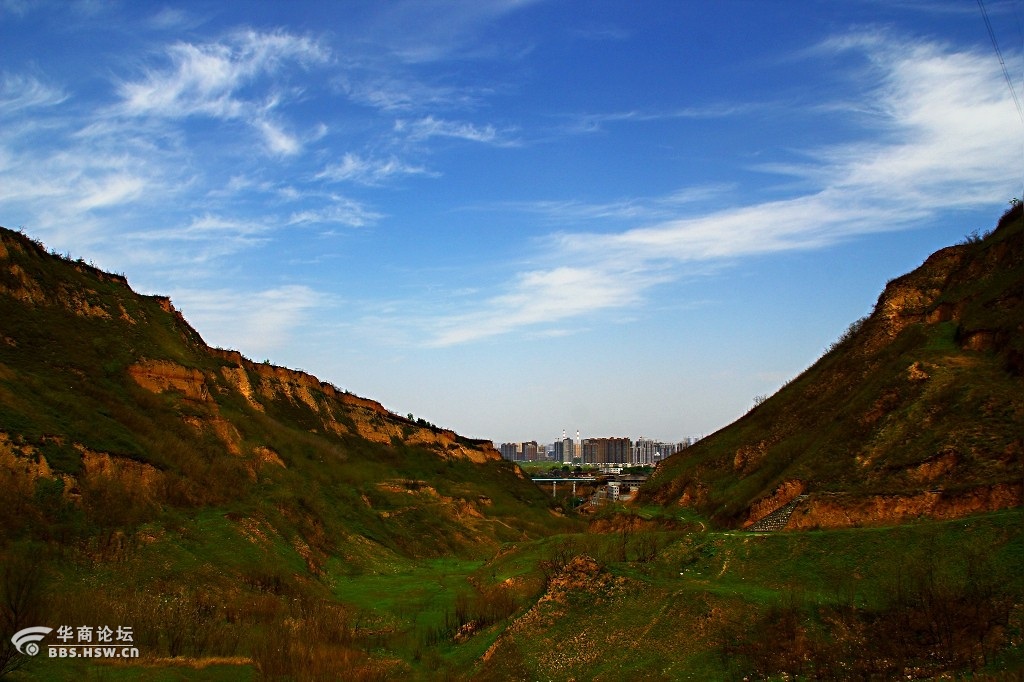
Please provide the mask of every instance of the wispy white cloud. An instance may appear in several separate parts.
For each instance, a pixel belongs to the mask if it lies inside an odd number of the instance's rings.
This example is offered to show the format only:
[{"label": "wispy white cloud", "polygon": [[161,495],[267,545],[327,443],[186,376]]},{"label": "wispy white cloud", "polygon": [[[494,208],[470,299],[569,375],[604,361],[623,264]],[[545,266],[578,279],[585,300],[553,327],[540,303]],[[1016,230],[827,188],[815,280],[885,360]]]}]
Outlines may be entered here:
[{"label": "wispy white cloud", "polygon": [[746,103],[719,103],[700,106],[688,107],[659,111],[634,110],[602,113],[578,114],[570,116],[570,122],[564,127],[568,133],[582,134],[604,132],[610,124],[655,122],[682,119],[713,119],[740,116],[765,108],[766,104]]},{"label": "wispy white cloud", "polygon": [[121,262],[131,264],[163,267],[172,262],[180,273],[189,272],[193,276],[203,276],[212,263],[267,242],[272,238],[277,227],[271,219],[250,220],[230,215],[207,212],[192,217],[177,225],[161,228],[150,227],[146,229],[124,232],[114,248],[121,252]]},{"label": "wispy white cloud", "polygon": [[115,205],[134,200],[146,189],[146,180],[136,176],[120,174],[116,174],[89,181],[83,184],[84,195],[77,201],[77,207],[83,210],[88,210]]},{"label": "wispy white cloud", "polygon": [[174,304],[203,335],[207,342],[216,346],[237,348],[254,359],[266,358],[285,348],[303,333],[303,327],[313,310],[323,308],[329,301],[325,295],[307,286],[291,284],[251,292],[225,289],[175,289],[170,293]]},{"label": "wispy white cloud", "polygon": [[364,34],[375,42],[384,45],[389,52],[397,58],[408,63],[432,62],[458,55],[490,53],[500,50],[498,37],[490,36],[491,40],[485,40],[481,29],[510,13],[538,2],[538,0],[458,0],[442,3],[425,3],[418,0],[399,0],[385,5],[374,25],[363,27]]},{"label": "wispy white cloud", "polygon": [[[222,212],[208,211],[197,214],[166,227],[149,226],[144,229],[126,231],[114,249],[122,251],[119,262],[162,267],[173,262],[175,279],[186,271],[194,278],[208,278],[213,267],[244,252],[281,238],[287,230],[315,226],[325,233],[336,227],[359,228],[376,224],[383,216],[357,201],[333,193],[325,195],[302,194],[284,201],[309,207],[314,201],[318,206],[297,210],[285,215],[263,212],[253,219],[229,210]],[[275,193],[272,187],[262,187],[259,191]],[[243,180],[241,186],[250,187]]]},{"label": "wispy white cloud", "polygon": [[613,308],[620,308],[637,303],[644,289],[666,279],[664,274],[651,271],[623,271],[612,264],[605,263],[583,266],[561,266],[550,270],[526,272],[518,276],[509,290],[488,300],[476,311],[455,314],[432,323],[430,344],[436,346],[450,346],[512,332],[542,324],[550,324]]},{"label": "wispy white cloud", "polygon": [[165,234],[164,236],[185,239],[215,239],[219,240],[237,238],[252,239],[265,234],[272,228],[266,223],[240,220],[236,218],[223,216],[210,213],[206,213],[192,219],[188,224],[181,228]]},{"label": "wispy white cloud", "polygon": [[[286,106],[304,95],[288,83],[290,70],[328,62],[330,51],[312,38],[282,32],[238,31],[219,41],[194,44],[179,42],[160,52],[165,62],[144,71],[140,78],[115,81],[113,102],[94,91],[79,100],[75,111],[64,105],[71,89],[48,85],[33,76],[5,74],[0,82],[0,115],[10,118],[0,129],[0,200],[7,219],[26,223],[34,232],[51,240],[57,234],[87,253],[101,244],[103,253],[125,256],[119,266],[153,262],[205,262],[263,243],[288,223],[288,212],[280,205],[307,199],[323,207],[315,222],[366,226],[379,215],[354,201],[343,202],[318,187],[287,188],[267,174],[233,183],[218,176],[220,165],[230,158],[251,157],[253,146],[279,158],[293,157],[326,133],[326,125],[314,125],[309,133],[295,133]],[[195,146],[190,116],[241,122],[252,130],[258,143],[239,144],[237,136],[220,136],[214,145]],[[108,220],[103,227],[94,218],[100,213]],[[125,239],[137,248],[124,249]]]},{"label": "wispy white cloud", "polygon": [[[950,51],[934,44],[899,41],[876,35],[850,35],[826,43],[820,50],[835,54],[851,50],[862,51],[873,64],[874,85],[861,92],[873,116],[861,119],[870,141],[805,150],[810,161],[805,167],[791,166],[788,170],[802,174],[811,188],[803,194],[710,213],[683,215],[616,232],[562,232],[549,236],[544,249],[551,267],[526,270],[504,292],[479,302],[469,311],[442,316],[431,330],[433,345],[451,345],[552,324],[598,311],[638,304],[653,287],[674,279],[682,264],[721,263],[751,256],[795,250],[821,248],[862,233],[904,228],[945,209],[998,202],[1010,191],[1019,168],[1020,146],[1009,141],[1022,135],[1014,106],[990,55]],[[583,210],[625,218],[638,206],[630,203],[588,207],[569,202],[540,208],[555,211]],[[574,263],[570,270],[555,264]]]},{"label": "wispy white cloud", "polygon": [[408,175],[434,175],[424,167],[410,164],[392,156],[385,159],[367,159],[352,153],[345,153],[339,163],[329,165],[316,175],[316,179],[320,179],[336,182],[349,181],[366,185],[377,185],[395,176]]},{"label": "wispy white cloud", "polygon": [[255,126],[263,136],[267,149],[275,154],[287,156],[296,154],[302,150],[302,143],[297,137],[288,133],[279,125],[267,119],[259,119],[253,122]]},{"label": "wispy white cloud", "polygon": [[453,85],[427,83],[392,71],[363,73],[361,69],[353,69],[338,76],[341,89],[352,102],[385,112],[430,110],[435,108],[452,109],[463,109],[476,106],[485,94],[474,88],[463,85],[459,88]]},{"label": "wispy white cloud", "polygon": [[564,228],[574,224],[606,221],[618,223],[667,219],[676,216],[683,207],[693,204],[706,202],[717,199],[734,189],[732,185],[710,184],[683,188],[664,196],[624,198],[607,202],[587,202],[579,200],[543,200],[500,203],[471,207],[472,210],[524,213],[538,215],[546,222]]},{"label": "wispy white cloud", "polygon": [[329,51],[311,38],[282,32],[262,33],[249,30],[234,34],[222,42],[198,44],[180,42],[168,47],[165,57],[171,63],[164,69],[147,69],[141,80],[122,82],[119,86],[124,112],[135,115],[153,115],[174,118],[200,114],[220,118],[237,118],[254,104],[239,97],[238,89],[262,76],[273,73],[290,61],[305,65],[325,62],[329,57]]},{"label": "wispy white cloud", "polygon": [[267,114],[279,104],[282,90],[273,83],[266,86],[267,97],[261,101],[246,90],[262,78],[275,76],[289,64],[305,67],[329,62],[330,51],[312,38],[279,31],[264,33],[249,30],[238,32],[219,42],[196,44],[180,42],[169,47],[164,56],[168,64],[162,68],[148,68],[140,79],[120,82],[117,89],[122,100],[116,112],[129,117],[155,117],[171,119],[199,116],[225,120],[244,120],[259,133],[272,154],[290,155],[301,150],[301,142]]},{"label": "wispy white cloud", "polygon": [[[387,216],[372,205],[333,191],[330,183],[349,182],[368,188],[400,177],[436,175],[417,159],[430,158],[432,142],[454,139],[508,146],[510,131],[474,122],[420,114],[432,111],[469,111],[488,95],[486,88],[439,76],[435,78],[373,57],[369,69],[350,71],[323,38],[280,31],[238,30],[224,35],[160,44],[142,59],[129,49],[114,64],[98,65],[100,74],[116,73],[105,90],[96,78],[87,85],[51,83],[47,75],[0,74],[0,201],[6,223],[23,224],[36,236],[114,269],[144,272],[142,286],[172,295],[193,322],[217,344],[230,344],[244,338],[255,355],[284,347],[314,306],[323,306],[326,298],[306,286],[290,285],[252,292],[198,289],[230,269],[243,273],[267,245],[297,232],[322,235],[375,225]],[[202,27],[201,19],[170,8],[151,15],[139,26],[161,32]],[[466,31],[507,10],[492,4],[485,12],[468,2]],[[359,85],[331,89],[324,81],[331,77]],[[397,110],[407,119],[397,137],[393,118]],[[338,156],[335,145],[367,151]],[[196,289],[177,289],[173,282],[189,281]],[[259,153],[272,159],[253,162]]]},{"label": "wispy white cloud", "polygon": [[[56,234],[77,235],[72,241],[80,248],[102,241],[111,229],[98,230],[94,219],[98,210],[109,216],[111,210],[128,211],[141,202],[157,201],[168,196],[168,187],[177,181],[160,163],[122,149],[108,149],[102,142],[69,140],[62,135],[67,131],[60,123],[45,123],[31,130],[13,128],[21,134],[13,138],[0,131],[0,202],[7,215],[21,215],[30,228],[46,238]],[[54,138],[64,140],[67,146],[56,149],[47,147]]]},{"label": "wispy white cloud", "polygon": [[43,84],[37,78],[5,73],[0,81],[0,113],[8,114],[31,108],[55,106],[65,101],[68,96],[63,90]]},{"label": "wispy white cloud", "polygon": [[348,227],[364,227],[378,222],[383,216],[358,202],[338,195],[332,195],[330,202],[327,206],[320,208],[303,210],[292,214],[286,223],[290,225],[340,225]]},{"label": "wispy white cloud", "polygon": [[186,12],[178,8],[164,7],[155,13],[147,22],[150,27],[159,30],[169,30],[181,28],[190,25],[193,21]]},{"label": "wispy white cloud", "polygon": [[514,139],[508,136],[515,131],[507,130],[500,131],[491,124],[480,126],[471,122],[452,121],[436,118],[431,115],[415,120],[399,120],[395,122],[394,131],[410,141],[419,142],[435,137],[445,137],[500,146],[514,146],[518,144]]}]

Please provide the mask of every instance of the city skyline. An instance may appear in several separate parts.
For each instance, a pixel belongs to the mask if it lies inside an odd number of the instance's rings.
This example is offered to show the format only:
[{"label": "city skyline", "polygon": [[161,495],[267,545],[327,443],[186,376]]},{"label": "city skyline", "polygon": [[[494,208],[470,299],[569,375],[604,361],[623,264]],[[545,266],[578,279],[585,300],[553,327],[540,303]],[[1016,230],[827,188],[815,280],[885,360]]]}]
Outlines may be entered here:
[{"label": "city skyline", "polygon": [[673,441],[661,441],[640,436],[635,440],[627,436],[593,436],[584,438],[578,430],[571,438],[564,429],[562,436],[551,442],[540,442],[536,440],[494,443],[503,458],[515,461],[547,461],[566,464],[604,464],[651,465],[698,442],[700,437],[686,437]]}]

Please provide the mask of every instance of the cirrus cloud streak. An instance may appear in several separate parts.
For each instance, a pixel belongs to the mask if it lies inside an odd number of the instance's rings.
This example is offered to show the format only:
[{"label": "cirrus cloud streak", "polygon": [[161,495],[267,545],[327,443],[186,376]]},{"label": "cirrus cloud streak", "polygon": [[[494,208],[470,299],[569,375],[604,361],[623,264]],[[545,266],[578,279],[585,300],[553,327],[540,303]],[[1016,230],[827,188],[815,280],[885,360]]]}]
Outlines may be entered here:
[{"label": "cirrus cloud streak", "polygon": [[[761,169],[800,177],[804,193],[703,214],[690,213],[613,232],[557,232],[545,239],[541,266],[522,273],[504,291],[478,302],[474,309],[441,316],[429,326],[430,345],[447,346],[559,324],[590,314],[641,304],[652,288],[670,283],[703,264],[726,264],[748,257],[797,250],[818,249],[870,232],[906,229],[941,211],[1001,201],[1013,190],[1013,179],[1019,170],[1019,146],[1009,141],[1022,135],[1014,106],[997,66],[989,55],[951,51],[933,43],[909,43],[886,36],[854,34],[823,43],[817,52],[836,55],[857,51],[869,60],[873,82],[861,91],[862,104],[824,107],[859,123],[863,134],[860,140],[805,150],[806,164]],[[607,206],[588,207],[570,200],[563,205],[569,216],[608,214]],[[663,212],[669,201],[642,203]],[[622,205],[642,216],[643,210],[626,201]],[[542,208],[556,210],[557,203]]]}]

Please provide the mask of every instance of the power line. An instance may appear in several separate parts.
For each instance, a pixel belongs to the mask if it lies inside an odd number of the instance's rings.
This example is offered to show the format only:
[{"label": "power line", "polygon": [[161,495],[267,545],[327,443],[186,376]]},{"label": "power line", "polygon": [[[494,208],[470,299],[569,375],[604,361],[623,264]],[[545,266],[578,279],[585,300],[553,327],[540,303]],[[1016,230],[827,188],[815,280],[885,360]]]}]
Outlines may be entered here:
[{"label": "power line", "polygon": [[983,0],[976,0],[980,9],[990,38],[1002,70],[1005,79],[1022,123],[1024,123],[1024,110],[1013,85],[994,31],[984,4]]}]

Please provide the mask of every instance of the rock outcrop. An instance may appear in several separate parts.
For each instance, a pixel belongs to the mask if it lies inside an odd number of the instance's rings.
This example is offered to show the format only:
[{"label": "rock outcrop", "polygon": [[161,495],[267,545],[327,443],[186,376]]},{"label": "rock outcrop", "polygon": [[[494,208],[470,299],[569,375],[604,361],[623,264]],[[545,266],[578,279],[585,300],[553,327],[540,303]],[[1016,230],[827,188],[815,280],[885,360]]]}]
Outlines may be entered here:
[{"label": "rock outcrop", "polygon": [[891,494],[862,495],[840,494],[818,494],[809,497],[796,506],[785,527],[792,530],[890,525],[925,518],[944,520],[953,519],[972,514],[995,511],[1022,506],[1022,485],[1018,483],[1004,483],[950,492],[930,490],[907,495]]}]

